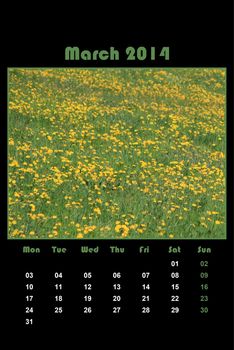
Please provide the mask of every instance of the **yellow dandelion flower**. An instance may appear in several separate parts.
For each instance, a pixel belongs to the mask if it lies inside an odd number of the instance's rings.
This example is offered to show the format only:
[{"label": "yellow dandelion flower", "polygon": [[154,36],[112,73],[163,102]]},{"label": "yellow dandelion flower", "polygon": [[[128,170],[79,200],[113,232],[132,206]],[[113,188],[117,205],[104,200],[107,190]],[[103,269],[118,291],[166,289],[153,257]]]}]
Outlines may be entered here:
[{"label": "yellow dandelion flower", "polygon": [[17,229],[16,229],[12,232],[12,236],[15,236],[20,234],[21,232]]},{"label": "yellow dandelion flower", "polygon": [[123,237],[127,237],[128,235],[128,231],[124,231],[121,236]]},{"label": "yellow dandelion flower", "polygon": [[115,226],[115,230],[117,233],[121,232],[123,234],[127,235],[129,231],[129,226],[128,228],[125,224],[121,225],[119,224]]},{"label": "yellow dandelion flower", "polygon": [[15,160],[10,163],[9,164],[10,167],[19,167],[19,165],[18,161]]},{"label": "yellow dandelion flower", "polygon": [[137,232],[141,234],[142,232],[143,234],[144,230],[139,228],[138,227]]},{"label": "yellow dandelion flower", "polygon": [[149,193],[149,188],[144,188],[143,192],[145,193]]},{"label": "yellow dandelion flower", "polygon": [[143,161],[140,161],[142,169],[143,167],[144,169],[147,165],[147,162]]},{"label": "yellow dandelion flower", "polygon": [[166,231],[165,230],[160,230],[159,235],[159,236],[163,236],[164,235]]},{"label": "yellow dandelion flower", "polygon": [[[115,227],[115,231],[118,232],[120,232],[120,230],[122,226],[123,225],[117,224]],[[118,223],[119,223],[119,222],[118,221]]]},{"label": "yellow dandelion flower", "polygon": [[129,226],[129,228],[135,230],[136,229],[138,225],[137,224],[133,224]]},{"label": "yellow dandelion flower", "polygon": [[98,214],[99,216],[101,213],[101,211],[99,207],[95,207],[97,208],[94,208],[94,212]]},{"label": "yellow dandelion flower", "polygon": [[31,209],[32,213],[33,211],[34,213],[36,208],[34,204],[30,204]]}]

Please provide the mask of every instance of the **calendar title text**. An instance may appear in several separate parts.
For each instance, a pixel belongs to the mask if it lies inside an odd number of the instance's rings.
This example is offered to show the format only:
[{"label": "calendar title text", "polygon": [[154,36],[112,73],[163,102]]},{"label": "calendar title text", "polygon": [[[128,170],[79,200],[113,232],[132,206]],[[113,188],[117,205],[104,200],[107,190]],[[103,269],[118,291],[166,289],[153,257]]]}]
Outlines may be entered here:
[{"label": "calendar title text", "polygon": [[70,46],[65,48],[65,60],[68,61],[117,61],[121,60],[132,61],[156,61],[161,60],[170,61],[170,49],[168,46],[160,47],[143,47],[145,46],[135,47],[130,46],[123,50],[119,50],[114,47],[111,47],[107,49],[103,49],[99,50],[99,49],[92,50],[86,49],[82,49],[78,47],[72,47]]}]

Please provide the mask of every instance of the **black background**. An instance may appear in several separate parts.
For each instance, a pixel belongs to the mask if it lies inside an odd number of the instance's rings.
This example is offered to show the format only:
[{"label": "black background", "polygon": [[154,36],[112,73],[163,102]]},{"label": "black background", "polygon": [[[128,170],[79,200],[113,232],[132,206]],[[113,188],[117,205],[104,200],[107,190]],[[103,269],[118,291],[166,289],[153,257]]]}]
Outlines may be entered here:
[{"label": "black background", "polygon": [[[162,342],[165,349],[170,344],[176,349],[181,345],[182,349],[195,344],[201,349],[209,347],[231,349],[233,318],[233,217],[232,213],[233,203],[233,133],[233,43],[232,10],[231,6],[206,2],[206,6],[197,2],[193,4],[167,4],[163,7],[138,4],[127,14],[125,7],[114,3],[109,11],[100,9],[101,17],[91,3],[88,10],[63,9],[59,15],[55,9],[49,11],[47,7],[43,7],[41,12],[36,8],[30,12],[26,11],[23,17],[14,6],[14,16],[9,9],[1,26],[1,51],[0,92],[1,96],[0,111],[1,118],[0,141],[1,167],[0,178],[1,192],[0,211],[1,215],[0,226],[0,251],[2,284],[1,293],[1,306],[5,308],[5,312],[1,313],[7,330],[21,330],[23,303],[23,285],[22,274],[30,268],[38,272],[45,280],[51,271],[59,267],[68,274],[67,293],[71,296],[67,306],[71,308],[76,291],[76,275],[79,271],[91,269],[97,273],[99,277],[97,288],[105,310],[108,304],[108,293],[103,286],[106,282],[108,271],[118,270],[124,271],[129,282],[128,298],[129,313],[119,320],[114,320],[104,311],[97,320],[86,321],[78,317],[75,308],[61,327],[65,333],[75,328],[81,334],[87,334],[90,340],[92,330],[99,327],[102,331],[101,343],[104,343],[107,327],[110,326],[115,342],[123,338],[125,334],[146,345],[150,340],[155,347]],[[133,302],[135,275],[145,268],[154,266],[155,271],[162,265],[160,280],[167,279],[167,248],[172,242],[151,242],[152,254],[143,261],[133,251],[140,244],[135,241],[118,243],[129,249],[129,253],[125,258],[113,257],[103,254],[99,257],[83,258],[79,253],[80,242],[72,241],[56,241],[56,245],[69,247],[71,252],[67,258],[52,258],[49,252],[50,241],[31,242],[31,245],[44,247],[41,257],[22,256],[20,247],[27,241],[7,241],[7,155],[6,151],[7,139],[7,67],[100,66],[153,66],[151,62],[136,62],[130,63],[123,60],[116,62],[65,62],[64,57],[65,46],[78,46],[83,49],[108,49],[111,45],[123,52],[127,46],[159,47],[170,46],[171,61],[157,61],[154,66],[197,67],[227,67],[227,99],[228,103],[227,108],[228,153],[227,158],[227,199],[228,241],[211,241],[206,244],[215,249],[212,258],[213,270],[210,283],[219,297],[215,313],[204,319],[194,316],[193,309],[197,306],[191,304],[190,295],[198,293],[195,289],[198,267],[194,252],[195,247],[206,242],[190,241],[173,241],[174,245],[180,244],[184,249],[186,283],[185,304],[186,317],[172,322],[167,314],[162,313],[162,306],[166,293],[157,288],[157,281],[153,282],[162,302],[157,309],[160,317],[155,313],[152,319],[142,320],[135,314]],[[44,301],[49,292],[44,286],[41,292],[41,321],[36,332],[43,326],[51,330],[59,328],[57,324],[52,326],[50,321],[43,319],[46,307]],[[98,243],[104,247],[109,242]],[[97,242],[88,244],[95,246]],[[139,9],[140,15],[135,15]]]}]

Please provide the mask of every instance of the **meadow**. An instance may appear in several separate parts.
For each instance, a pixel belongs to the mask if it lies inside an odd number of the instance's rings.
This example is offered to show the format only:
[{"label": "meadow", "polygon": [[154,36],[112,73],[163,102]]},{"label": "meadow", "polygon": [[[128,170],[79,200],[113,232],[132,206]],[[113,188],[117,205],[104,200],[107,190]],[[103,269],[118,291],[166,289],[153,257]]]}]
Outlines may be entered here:
[{"label": "meadow", "polygon": [[220,68],[116,68],[70,69],[66,68],[36,69],[10,68],[8,75],[8,239],[207,239],[226,238],[225,205],[225,152],[226,144],[225,117],[226,71]]}]

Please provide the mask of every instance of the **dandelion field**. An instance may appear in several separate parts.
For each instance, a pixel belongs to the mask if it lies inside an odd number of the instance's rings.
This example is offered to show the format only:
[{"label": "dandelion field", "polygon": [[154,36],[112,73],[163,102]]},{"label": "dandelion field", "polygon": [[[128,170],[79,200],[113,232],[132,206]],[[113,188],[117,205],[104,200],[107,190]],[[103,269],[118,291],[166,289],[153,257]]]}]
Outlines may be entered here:
[{"label": "dandelion field", "polygon": [[226,238],[225,205],[225,149],[226,145],[225,116],[226,82],[225,69],[219,68],[70,68],[33,69],[9,68],[8,76],[8,238],[13,239],[200,239]]}]

